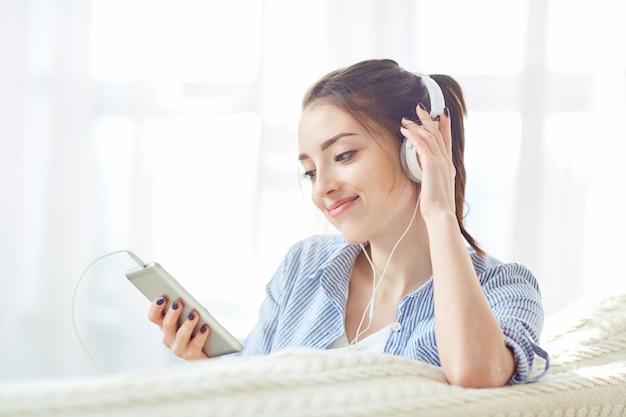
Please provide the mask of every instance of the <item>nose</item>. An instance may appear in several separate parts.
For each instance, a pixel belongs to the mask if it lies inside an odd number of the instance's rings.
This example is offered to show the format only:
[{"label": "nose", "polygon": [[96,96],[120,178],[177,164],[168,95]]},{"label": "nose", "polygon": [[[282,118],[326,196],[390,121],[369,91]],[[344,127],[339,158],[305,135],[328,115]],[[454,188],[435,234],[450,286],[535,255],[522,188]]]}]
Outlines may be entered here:
[{"label": "nose", "polygon": [[318,169],[316,173],[315,181],[313,185],[313,191],[317,196],[321,197],[325,197],[331,194],[338,189],[338,185],[334,175],[327,170],[322,171]]}]

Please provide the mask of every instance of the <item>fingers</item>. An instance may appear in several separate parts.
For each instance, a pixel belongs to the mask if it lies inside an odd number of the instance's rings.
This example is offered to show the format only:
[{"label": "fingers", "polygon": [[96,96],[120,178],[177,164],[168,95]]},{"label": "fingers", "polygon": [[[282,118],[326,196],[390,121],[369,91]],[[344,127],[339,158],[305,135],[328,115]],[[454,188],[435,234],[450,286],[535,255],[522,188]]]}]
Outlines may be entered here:
[{"label": "fingers", "polygon": [[402,121],[401,133],[411,141],[420,156],[431,155],[436,157],[445,155],[451,158],[452,152],[451,125],[446,108],[439,116],[439,124],[431,119],[430,115],[421,104],[416,107],[416,114],[420,120],[416,122],[404,117]]},{"label": "fingers", "polygon": [[422,164],[424,156],[431,155],[437,151],[438,146],[436,145],[433,133],[437,130],[434,123],[430,118],[430,114],[418,106],[416,110],[416,114],[419,120],[415,121],[405,117],[402,120],[401,131],[402,135],[410,141],[413,145],[420,157],[420,164]]},{"label": "fingers", "polygon": [[171,349],[174,354],[184,359],[189,360],[200,359],[207,356],[202,353],[202,348],[208,336],[208,326],[203,325],[204,333],[200,332],[193,336],[193,332],[199,320],[199,316],[197,312],[191,311],[176,333],[175,342],[171,345]]},{"label": "fingers", "polygon": [[430,118],[430,114],[421,106],[417,106],[416,113],[420,120],[420,124],[404,119],[402,121],[401,133],[410,140],[419,156],[419,160],[422,170],[422,185],[420,193],[421,199],[420,203],[422,215],[425,219],[437,211],[455,212],[455,169],[452,157],[451,134],[450,119],[445,110],[439,117],[439,126]]},{"label": "fingers", "polygon": [[163,341],[164,345],[171,349],[174,344],[176,340],[176,336],[178,329],[178,322],[179,318],[182,313],[183,309],[182,303],[178,300],[174,300],[169,308],[163,317],[161,329],[163,333]]},{"label": "fingers", "polygon": [[[204,323],[198,331],[194,336],[194,330],[200,320],[200,316],[195,310],[191,312],[181,321],[184,308],[182,301],[178,300],[174,300],[169,309],[165,310],[167,303],[165,297],[161,297],[154,301],[149,310],[148,316],[150,320],[161,328],[163,335],[163,344],[170,349],[176,355],[186,360],[208,359],[208,357],[202,350],[210,331],[209,327]],[[181,325],[177,324],[182,321]]]},{"label": "fingers", "polygon": [[[440,115],[438,123],[432,120],[430,114],[421,103],[416,108],[416,113],[420,120],[422,128],[421,135],[422,139],[426,140],[433,153],[441,152],[442,153],[447,150],[446,141],[446,134],[449,130],[449,119]],[[443,140],[440,140],[440,135],[443,136]]]},{"label": "fingers", "polygon": [[439,124],[439,129],[442,134],[445,145],[446,151],[449,156],[452,156],[452,138],[451,125],[451,121],[449,113],[449,108],[445,107],[443,112],[438,119],[440,119]]},{"label": "fingers", "polygon": [[[202,359],[208,358],[207,356],[202,350],[202,349],[208,338],[210,332],[210,328],[207,324],[203,324],[199,330],[196,334],[191,340],[189,347],[189,351],[194,352],[194,356],[189,358],[189,360]],[[199,352],[199,357],[195,355]]]},{"label": "fingers", "polygon": [[153,323],[157,325],[161,328],[163,320],[164,312],[167,302],[166,298],[162,296],[156,299],[151,305],[148,312],[148,319]]}]

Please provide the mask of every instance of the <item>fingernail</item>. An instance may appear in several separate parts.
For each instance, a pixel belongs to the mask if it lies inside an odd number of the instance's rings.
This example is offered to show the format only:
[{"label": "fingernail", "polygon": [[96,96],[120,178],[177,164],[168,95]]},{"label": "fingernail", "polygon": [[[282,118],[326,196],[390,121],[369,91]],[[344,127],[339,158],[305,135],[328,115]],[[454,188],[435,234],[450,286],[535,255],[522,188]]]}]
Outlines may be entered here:
[{"label": "fingernail", "polygon": [[419,102],[421,103],[418,103],[418,105],[421,109],[426,111],[426,107],[422,104],[424,103]]},{"label": "fingernail", "polygon": [[444,110],[443,108],[445,116],[448,118],[450,117],[450,113],[448,108],[446,107],[444,107]]},{"label": "fingernail", "polygon": [[163,296],[161,297],[160,297],[156,300],[156,304],[158,305],[162,305],[163,304],[165,300]]},{"label": "fingernail", "polygon": [[412,123],[416,123],[415,121],[410,118],[406,116],[403,116],[402,119],[402,126],[405,127],[409,124]]},{"label": "fingernail", "polygon": [[414,123],[421,126],[422,124],[421,120],[417,117],[417,120],[414,120],[406,116],[403,116],[402,119],[402,126],[406,128],[410,123]]},{"label": "fingernail", "polygon": [[205,333],[208,329],[207,325],[205,324],[200,328],[200,332],[203,333]]},{"label": "fingernail", "polygon": [[196,317],[195,316],[193,312],[190,312],[188,316],[189,321],[190,320],[192,320]]},{"label": "fingernail", "polygon": [[179,304],[178,300],[175,300],[172,304],[172,308],[173,310],[177,310],[179,306]]}]

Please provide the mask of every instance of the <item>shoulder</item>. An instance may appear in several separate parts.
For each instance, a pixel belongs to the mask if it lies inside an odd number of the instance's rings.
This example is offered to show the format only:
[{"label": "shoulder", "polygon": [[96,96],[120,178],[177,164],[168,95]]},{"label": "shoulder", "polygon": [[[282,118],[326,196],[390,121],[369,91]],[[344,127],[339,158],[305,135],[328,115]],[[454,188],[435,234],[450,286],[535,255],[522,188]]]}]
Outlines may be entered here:
[{"label": "shoulder", "polygon": [[328,234],[322,235],[312,235],[294,243],[288,250],[282,262],[282,269],[283,273],[292,274],[311,274],[318,275],[318,272],[324,270],[328,265],[339,263],[344,263],[349,264],[360,250],[359,245],[352,245],[346,242],[340,235]]},{"label": "shoulder", "polygon": [[309,262],[318,263],[335,257],[353,245],[348,244],[340,235],[330,234],[328,235],[313,235],[305,238],[297,242],[291,246],[286,256],[287,260],[302,259]]},{"label": "shoulder", "polygon": [[361,247],[348,244],[340,235],[314,235],[303,239],[293,244],[288,250],[281,265],[274,275],[268,286],[276,293],[288,294],[294,286],[303,286],[308,288],[318,282],[325,269],[329,268],[337,274],[341,271],[349,271],[352,261]]},{"label": "shoulder", "polygon": [[482,285],[501,285],[522,284],[533,288],[539,290],[537,279],[529,268],[522,264],[513,262],[504,262],[490,255],[480,255],[470,248],[470,256],[479,279]]}]

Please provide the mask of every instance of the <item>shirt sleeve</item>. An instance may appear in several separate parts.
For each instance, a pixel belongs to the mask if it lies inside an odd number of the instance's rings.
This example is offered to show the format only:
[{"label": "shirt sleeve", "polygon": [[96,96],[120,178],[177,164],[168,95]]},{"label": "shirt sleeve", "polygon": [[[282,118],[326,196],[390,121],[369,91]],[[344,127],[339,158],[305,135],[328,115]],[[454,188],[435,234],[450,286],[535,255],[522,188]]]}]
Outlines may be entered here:
[{"label": "shirt sleeve", "polygon": [[243,342],[243,350],[236,355],[245,356],[264,355],[272,352],[275,339],[281,316],[282,306],[290,285],[293,284],[289,279],[289,271],[292,269],[294,261],[297,258],[298,246],[294,245],[289,250],[282,262],[267,285],[265,290],[266,294],[259,310],[259,317],[257,322]]},{"label": "shirt sleeve", "polygon": [[[547,373],[549,366],[549,356],[538,344],[544,321],[544,314],[540,291],[536,280],[532,273],[523,265],[515,264],[502,264],[487,270],[479,276],[487,299],[503,331],[506,344],[513,353],[515,361],[515,370],[508,384],[531,382],[540,378]],[[539,376],[531,377],[534,362],[537,355],[545,360],[545,369]]]},{"label": "shirt sleeve", "polygon": [[272,350],[272,346],[280,312],[280,308],[278,300],[280,292],[279,284],[282,280],[281,272],[283,268],[281,267],[276,272],[266,287],[266,294],[259,310],[259,318],[257,322],[243,342],[243,350],[237,354],[243,356],[248,356],[269,354]]},{"label": "shirt sleeve", "polygon": [[271,352],[272,344],[276,326],[277,318],[279,314],[279,308],[278,304],[272,296],[270,287],[268,285],[265,298],[260,308],[259,320],[248,335],[243,342],[243,350],[237,354],[243,356],[263,355]]}]

